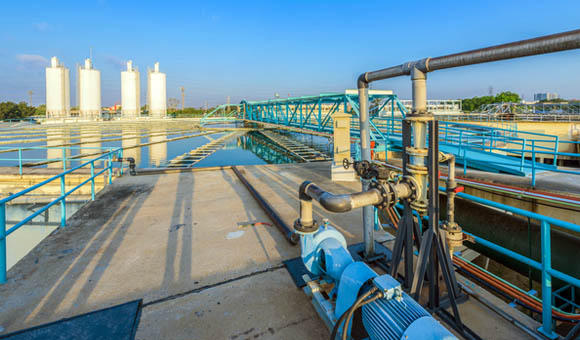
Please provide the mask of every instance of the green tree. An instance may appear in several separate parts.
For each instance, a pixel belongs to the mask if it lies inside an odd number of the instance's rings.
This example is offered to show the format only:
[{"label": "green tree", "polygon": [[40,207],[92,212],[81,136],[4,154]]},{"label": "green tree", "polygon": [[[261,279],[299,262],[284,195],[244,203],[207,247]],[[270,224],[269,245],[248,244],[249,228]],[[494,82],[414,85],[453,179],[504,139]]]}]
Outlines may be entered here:
[{"label": "green tree", "polygon": [[13,102],[4,102],[0,103],[0,119],[4,120],[9,119],[16,119],[21,117],[21,114],[19,105]]},{"label": "green tree", "polygon": [[40,116],[44,116],[46,113],[46,105],[44,104],[42,104],[37,107],[36,107],[35,111],[35,115]]},{"label": "green tree", "polygon": [[462,107],[464,112],[470,112],[478,110],[484,105],[496,103],[509,103],[520,102],[521,100],[520,96],[515,93],[507,91],[500,93],[495,96],[487,96],[477,97],[462,99]]}]

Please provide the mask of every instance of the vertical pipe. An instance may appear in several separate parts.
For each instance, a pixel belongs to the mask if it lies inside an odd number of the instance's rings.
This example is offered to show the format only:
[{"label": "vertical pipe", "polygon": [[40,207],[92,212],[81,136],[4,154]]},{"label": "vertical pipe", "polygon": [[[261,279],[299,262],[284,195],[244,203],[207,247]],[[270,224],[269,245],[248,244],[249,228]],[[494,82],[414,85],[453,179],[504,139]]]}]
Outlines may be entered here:
[{"label": "vertical pipe", "polygon": [[[365,87],[359,86],[358,90],[359,94],[359,110],[360,132],[361,156],[361,160],[371,162],[370,137],[370,128],[368,102],[368,85],[364,86]],[[368,257],[373,256],[375,252],[374,237],[374,206],[365,206],[362,213],[363,215],[364,240],[365,246],[365,256]],[[369,187],[369,181],[362,179],[362,191],[367,191]]]},{"label": "vertical pipe", "polygon": [[7,277],[7,257],[6,236],[6,204],[0,204],[0,284],[6,283]]},{"label": "vertical pipe", "polygon": [[456,183],[455,182],[455,156],[450,153],[448,163],[448,174],[447,185],[448,193],[447,191],[448,196],[447,205],[447,219],[450,225],[454,225],[454,210],[455,204],[454,202],[456,193],[455,192]]},{"label": "vertical pipe", "polygon": [[551,250],[550,225],[545,221],[541,221],[541,231],[542,273],[542,325],[539,329],[539,331],[550,339],[554,339],[558,337],[552,330],[552,287],[551,274],[548,273],[551,268]]},{"label": "vertical pipe", "polygon": [[[426,85],[426,74],[414,67],[411,72],[412,88],[412,113],[415,115],[427,114]],[[424,150],[426,146],[426,121],[412,120],[412,129],[413,137],[412,144],[414,148]],[[426,206],[427,202],[427,174],[413,174],[418,183],[420,188],[419,196],[417,200],[418,205],[422,206]],[[410,158],[410,163],[414,166],[425,167],[425,156],[416,155]]]},{"label": "vertical pipe", "polygon": [[66,190],[65,185],[65,175],[64,175],[62,176],[61,177],[61,203],[60,201],[61,209],[61,227],[65,227],[66,225],[66,199],[65,194]]}]

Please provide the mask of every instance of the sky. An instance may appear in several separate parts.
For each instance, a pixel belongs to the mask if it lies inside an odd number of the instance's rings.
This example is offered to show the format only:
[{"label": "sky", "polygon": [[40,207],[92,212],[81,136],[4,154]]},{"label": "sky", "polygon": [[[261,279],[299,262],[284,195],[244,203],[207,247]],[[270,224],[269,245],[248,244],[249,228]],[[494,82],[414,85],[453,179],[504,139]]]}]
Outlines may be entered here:
[{"label": "sky", "polygon": [[[141,71],[142,104],[145,104],[146,70],[158,60],[162,72],[167,73],[167,96],[180,99],[179,87],[185,87],[186,106],[200,107],[207,101],[209,106],[225,103],[229,95],[232,102],[274,98],[276,93],[283,97],[343,91],[347,88],[355,88],[358,74],[428,57],[433,57],[580,28],[580,1],[290,1],[115,1],[111,0],[57,1],[21,1],[4,1],[0,13],[0,101],[28,101],[28,91],[33,90],[32,105],[45,103],[45,69],[51,56],[57,56],[71,71],[72,106],[76,101],[76,82],[75,67],[92,53],[94,67],[101,71],[102,103],[107,106],[120,102],[120,72],[129,58]],[[487,95],[492,86],[493,92],[512,91],[531,101],[535,92],[558,92],[562,98],[580,98],[580,50],[438,71],[428,74],[428,99],[451,99]],[[407,76],[373,83],[371,88],[392,90],[403,99],[410,98],[411,84]]]}]

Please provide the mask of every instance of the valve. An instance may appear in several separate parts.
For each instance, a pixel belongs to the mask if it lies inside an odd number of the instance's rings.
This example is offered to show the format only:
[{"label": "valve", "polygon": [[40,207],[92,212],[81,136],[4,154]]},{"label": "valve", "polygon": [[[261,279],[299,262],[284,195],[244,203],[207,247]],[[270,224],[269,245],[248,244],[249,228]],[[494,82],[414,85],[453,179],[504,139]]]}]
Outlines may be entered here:
[{"label": "valve", "polygon": [[447,222],[447,223],[443,225],[442,229],[445,231],[446,235],[447,244],[449,249],[450,257],[453,258],[453,254],[455,249],[461,247],[463,243],[464,236],[461,227],[455,223],[451,223]]}]

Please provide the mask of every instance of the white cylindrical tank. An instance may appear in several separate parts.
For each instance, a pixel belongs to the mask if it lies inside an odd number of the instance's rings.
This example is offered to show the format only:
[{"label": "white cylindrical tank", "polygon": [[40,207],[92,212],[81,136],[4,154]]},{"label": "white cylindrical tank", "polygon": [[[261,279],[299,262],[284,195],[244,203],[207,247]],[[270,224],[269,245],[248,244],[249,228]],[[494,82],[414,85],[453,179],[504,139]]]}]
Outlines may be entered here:
[{"label": "white cylindrical tank", "polygon": [[149,70],[148,75],[148,103],[149,117],[154,118],[162,118],[166,117],[167,112],[166,89],[166,74],[159,72],[159,64],[157,61],[155,64],[154,70]]},{"label": "white cylindrical tank", "polygon": [[51,66],[46,68],[46,119],[65,118],[70,116],[70,74],[69,69],[65,67],[59,62],[57,57],[51,57]]},{"label": "white cylindrical tank", "polygon": [[97,119],[101,117],[102,108],[101,105],[101,92],[100,71],[92,68],[92,64],[90,59],[86,59],[84,67],[79,69],[78,79],[79,99],[79,104],[80,116],[84,118]]},{"label": "white cylindrical tank", "polygon": [[122,116],[125,118],[135,118],[140,116],[140,74],[138,70],[133,68],[132,61],[127,61],[127,70],[121,72],[121,104]]}]

